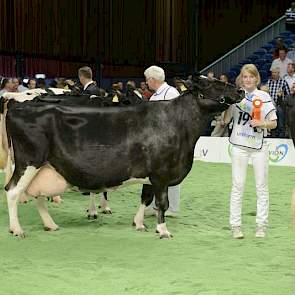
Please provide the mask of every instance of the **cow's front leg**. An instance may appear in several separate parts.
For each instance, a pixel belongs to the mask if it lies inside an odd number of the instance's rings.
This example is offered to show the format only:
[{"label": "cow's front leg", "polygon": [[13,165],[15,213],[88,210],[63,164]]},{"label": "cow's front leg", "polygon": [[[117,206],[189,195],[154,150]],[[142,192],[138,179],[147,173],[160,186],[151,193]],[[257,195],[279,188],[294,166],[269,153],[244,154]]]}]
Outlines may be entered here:
[{"label": "cow's front leg", "polygon": [[39,197],[37,198],[36,199],[36,203],[37,209],[43,222],[45,231],[54,231],[58,230],[59,227],[55,223],[51,217],[48,211],[44,197]]},{"label": "cow's front leg", "polygon": [[108,204],[107,193],[108,192],[103,192],[103,194],[100,199],[100,203],[99,208],[102,213],[107,214],[112,214],[112,211]]},{"label": "cow's front leg", "polygon": [[[97,219],[98,215],[96,207],[96,201],[95,203],[96,194],[91,192],[89,194],[89,209],[87,210],[88,214],[88,219]],[[86,194],[85,192],[84,194]]]},{"label": "cow's front leg", "polygon": [[155,193],[155,197],[156,205],[158,209],[158,222],[156,230],[160,235],[160,238],[171,238],[172,234],[168,231],[165,221],[165,213],[169,206],[168,195],[168,185],[167,187],[160,189],[162,188],[157,188],[153,187]]}]

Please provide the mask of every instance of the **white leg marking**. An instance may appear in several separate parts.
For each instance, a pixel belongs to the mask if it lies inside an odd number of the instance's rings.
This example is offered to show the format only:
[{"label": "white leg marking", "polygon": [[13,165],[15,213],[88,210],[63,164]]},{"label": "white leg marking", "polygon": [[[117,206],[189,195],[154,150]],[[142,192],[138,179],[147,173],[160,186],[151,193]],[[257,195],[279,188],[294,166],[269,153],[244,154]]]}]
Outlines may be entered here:
[{"label": "white leg marking", "polygon": [[172,236],[172,235],[167,229],[166,223],[161,223],[163,224],[157,224],[157,231],[160,235],[160,238],[171,238]]},{"label": "white leg marking", "polygon": [[54,231],[58,229],[58,225],[55,224],[48,211],[46,204],[45,198],[43,197],[38,197],[40,198],[36,198],[36,203],[37,209],[39,213],[44,225],[44,229],[47,231]]},{"label": "white leg marking", "polygon": [[89,218],[97,219],[97,212],[95,198],[96,198],[96,194],[94,193],[90,193],[89,200],[88,219]]},{"label": "white leg marking", "polygon": [[111,209],[108,205],[108,201],[105,198],[103,194],[102,195],[100,198],[100,211],[103,213],[108,214],[112,214],[112,210]]},{"label": "white leg marking", "polygon": [[16,186],[8,191],[7,194],[7,199],[9,215],[10,223],[10,230],[15,236],[19,236],[23,237],[24,233],[19,223],[17,208],[19,197],[25,192],[27,187],[30,183],[39,170],[32,166],[28,166],[25,171],[24,174],[19,180]]},{"label": "white leg marking", "polygon": [[146,206],[143,204],[142,203],[139,207],[139,208],[134,218],[134,223],[136,227],[137,230],[145,231],[146,229],[145,225],[144,224],[144,214]]}]

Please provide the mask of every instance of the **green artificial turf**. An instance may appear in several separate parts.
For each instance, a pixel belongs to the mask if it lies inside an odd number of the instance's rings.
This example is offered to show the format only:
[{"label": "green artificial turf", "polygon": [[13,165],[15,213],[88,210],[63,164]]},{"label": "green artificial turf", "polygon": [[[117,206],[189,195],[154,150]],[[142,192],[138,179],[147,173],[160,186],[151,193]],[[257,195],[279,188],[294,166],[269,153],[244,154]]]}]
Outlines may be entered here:
[{"label": "green artificial turf", "polygon": [[108,194],[113,215],[99,215],[98,219],[93,221],[86,218],[87,198],[77,193],[68,193],[64,195],[62,205],[48,203],[49,210],[56,223],[60,226],[60,231],[45,233],[33,201],[19,207],[20,222],[27,235],[25,239],[12,237],[8,232],[8,218],[6,202],[2,191],[0,206],[0,294],[14,295],[55,294],[53,295],[94,294],[140,294],[155,295],[159,294],[184,295],[196,294],[205,295],[293,295],[295,279],[295,236],[291,221],[290,201],[295,179],[295,169],[287,167],[270,167],[270,226],[267,238],[261,239],[254,238],[256,198],[252,166],[249,168],[243,206],[243,224],[245,240],[235,240],[231,238],[228,223],[229,197],[231,185],[231,165],[196,162],[191,172],[181,185],[181,215],[177,218],[167,218],[168,229],[174,236],[171,240],[159,239],[155,233],[156,217],[145,218],[150,232],[136,232],[131,223],[138,206],[141,189],[139,185],[130,186]]}]

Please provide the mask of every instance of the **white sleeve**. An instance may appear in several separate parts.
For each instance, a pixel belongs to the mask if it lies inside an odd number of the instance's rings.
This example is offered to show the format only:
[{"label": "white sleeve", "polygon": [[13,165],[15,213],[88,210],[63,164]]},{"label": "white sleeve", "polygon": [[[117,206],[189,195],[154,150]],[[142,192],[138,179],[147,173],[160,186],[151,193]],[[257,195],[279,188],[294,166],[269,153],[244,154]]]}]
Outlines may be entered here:
[{"label": "white sleeve", "polygon": [[167,92],[165,96],[165,100],[168,100],[178,97],[180,94],[176,88],[172,87],[170,87]]},{"label": "white sleeve", "polygon": [[276,58],[274,61],[273,59],[270,69],[270,71],[275,68],[278,67],[277,64]]},{"label": "white sleeve", "polygon": [[270,121],[277,120],[276,110],[272,110],[268,115],[267,113],[266,119]]}]

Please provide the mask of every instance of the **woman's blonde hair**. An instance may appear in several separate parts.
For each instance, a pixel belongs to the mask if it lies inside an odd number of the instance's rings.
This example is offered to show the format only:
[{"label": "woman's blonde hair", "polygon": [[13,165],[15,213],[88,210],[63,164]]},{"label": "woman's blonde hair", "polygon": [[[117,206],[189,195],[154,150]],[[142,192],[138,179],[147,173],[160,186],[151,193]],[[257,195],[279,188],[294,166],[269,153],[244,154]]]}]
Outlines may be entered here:
[{"label": "woman's blonde hair", "polygon": [[261,82],[260,74],[259,73],[257,67],[253,64],[245,64],[241,69],[240,73],[236,79],[236,82],[237,86],[242,86],[242,77],[245,72],[247,72],[254,76],[256,79],[256,86],[260,84]]}]

